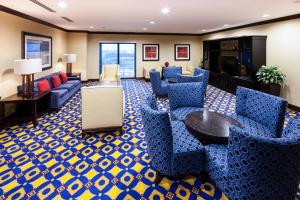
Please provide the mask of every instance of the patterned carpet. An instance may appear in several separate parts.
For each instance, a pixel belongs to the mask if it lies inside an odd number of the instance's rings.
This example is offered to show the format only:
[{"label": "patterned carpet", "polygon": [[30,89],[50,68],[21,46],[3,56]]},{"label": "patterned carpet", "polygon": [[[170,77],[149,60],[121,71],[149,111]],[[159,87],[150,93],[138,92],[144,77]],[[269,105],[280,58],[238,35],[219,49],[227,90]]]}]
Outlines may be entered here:
[{"label": "patterned carpet", "polygon": [[[10,127],[0,132],[0,199],[144,199],[227,199],[213,182],[204,183],[198,178],[191,176],[186,176],[182,181],[175,181],[164,178],[159,186],[154,184],[155,172],[151,166],[144,137],[143,127],[140,116],[139,105],[141,97],[152,94],[150,84],[140,80],[126,80],[122,81],[125,90],[126,102],[126,108],[124,124],[122,133],[118,132],[102,132],[89,136],[82,141],[81,139],[80,93],[76,94],[59,112],[46,114],[39,118],[39,124],[35,129],[30,122]],[[213,87],[208,87],[205,107],[217,112],[224,113],[234,112],[235,102],[235,96]],[[168,100],[161,97],[159,107],[163,110],[168,110]],[[286,121],[293,117],[300,117],[299,113],[289,110],[286,115]],[[300,200],[300,188],[296,198]]]}]

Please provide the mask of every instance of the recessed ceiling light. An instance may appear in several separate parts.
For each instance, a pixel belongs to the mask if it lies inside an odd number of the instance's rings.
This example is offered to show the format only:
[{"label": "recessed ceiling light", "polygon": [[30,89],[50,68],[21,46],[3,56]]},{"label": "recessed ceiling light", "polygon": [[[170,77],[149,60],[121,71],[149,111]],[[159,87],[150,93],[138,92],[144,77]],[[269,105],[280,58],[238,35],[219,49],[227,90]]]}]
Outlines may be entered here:
[{"label": "recessed ceiling light", "polygon": [[269,14],[265,14],[261,16],[264,18],[266,18],[270,16]]},{"label": "recessed ceiling light", "polygon": [[93,26],[89,26],[90,29],[93,29],[95,27]]},{"label": "recessed ceiling light", "polygon": [[59,8],[66,8],[67,6],[66,2],[64,1],[59,1],[61,2],[57,2],[59,3],[57,4]]},{"label": "recessed ceiling light", "polygon": [[166,8],[168,7],[164,8],[160,11],[164,14],[166,14],[170,13],[170,8]]},{"label": "recessed ceiling light", "polygon": [[152,24],[155,24],[155,21],[151,21],[148,23]]},{"label": "recessed ceiling light", "polygon": [[227,27],[229,26],[229,24],[225,24],[222,26]]},{"label": "recessed ceiling light", "polygon": [[208,30],[203,29],[202,32],[206,32]]},{"label": "recessed ceiling light", "polygon": [[143,29],[144,31],[148,30],[145,26]]}]

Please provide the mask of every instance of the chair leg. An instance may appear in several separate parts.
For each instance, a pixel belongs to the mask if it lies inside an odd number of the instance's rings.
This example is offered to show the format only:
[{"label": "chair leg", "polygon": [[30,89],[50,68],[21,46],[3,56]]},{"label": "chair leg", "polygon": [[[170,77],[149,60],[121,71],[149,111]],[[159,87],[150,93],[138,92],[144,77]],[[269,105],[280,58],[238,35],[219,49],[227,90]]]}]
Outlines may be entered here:
[{"label": "chair leg", "polygon": [[200,172],[199,176],[204,183],[209,181],[210,179],[209,174],[205,171],[201,171],[203,172]]},{"label": "chair leg", "polygon": [[156,171],[155,183],[158,184],[161,182],[162,178],[162,174],[160,172]]}]

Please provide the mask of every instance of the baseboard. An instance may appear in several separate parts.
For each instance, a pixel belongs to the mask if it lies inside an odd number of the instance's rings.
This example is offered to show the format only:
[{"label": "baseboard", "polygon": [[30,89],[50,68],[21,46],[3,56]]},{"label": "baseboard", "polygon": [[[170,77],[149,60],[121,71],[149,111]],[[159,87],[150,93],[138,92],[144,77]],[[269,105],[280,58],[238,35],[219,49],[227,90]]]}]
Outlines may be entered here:
[{"label": "baseboard", "polygon": [[289,108],[296,111],[300,112],[300,107],[290,104],[288,104],[288,108]]}]

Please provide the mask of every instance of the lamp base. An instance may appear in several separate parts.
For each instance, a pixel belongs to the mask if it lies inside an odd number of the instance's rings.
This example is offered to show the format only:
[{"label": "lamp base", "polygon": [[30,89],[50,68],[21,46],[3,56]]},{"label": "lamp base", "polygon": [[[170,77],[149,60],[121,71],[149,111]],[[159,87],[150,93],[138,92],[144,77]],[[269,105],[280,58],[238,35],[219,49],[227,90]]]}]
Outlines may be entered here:
[{"label": "lamp base", "polygon": [[22,96],[25,98],[29,98],[33,96],[34,84],[34,74],[24,74],[26,75],[22,75]]},{"label": "lamp base", "polygon": [[66,73],[68,74],[72,74],[72,63],[67,63]]}]

